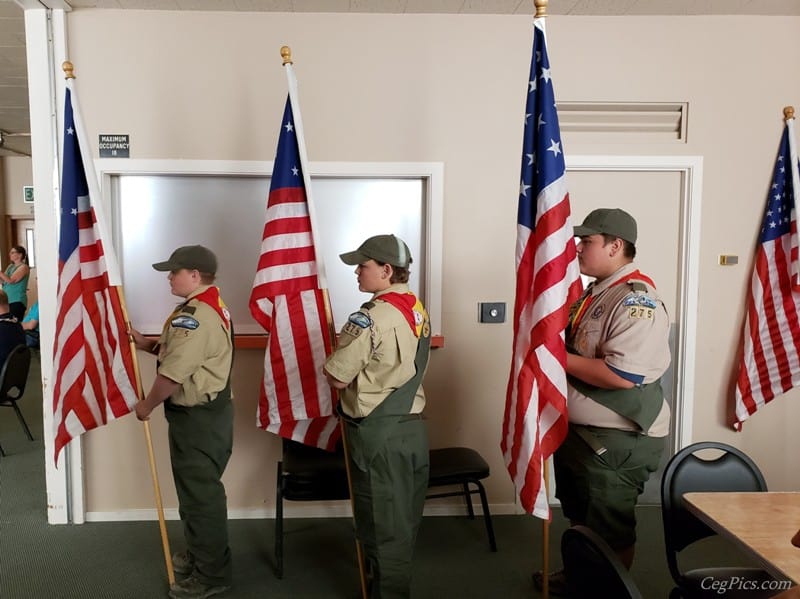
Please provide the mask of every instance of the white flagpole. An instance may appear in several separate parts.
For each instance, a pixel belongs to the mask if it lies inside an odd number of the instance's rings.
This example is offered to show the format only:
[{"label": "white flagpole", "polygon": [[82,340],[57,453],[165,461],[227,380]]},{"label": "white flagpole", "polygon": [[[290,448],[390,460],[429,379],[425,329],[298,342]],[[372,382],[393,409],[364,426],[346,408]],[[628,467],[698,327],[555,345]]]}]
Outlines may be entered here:
[{"label": "white flagpole", "polygon": [[[793,106],[785,106],[783,112],[785,121],[788,132],[790,156],[790,174],[792,183],[793,199],[790,216],[796,228],[797,225],[798,209],[796,203],[800,194],[800,167],[798,164],[798,159],[794,129],[795,111]],[[800,258],[792,259],[790,257],[791,263],[790,267],[791,281],[792,286],[796,289],[800,284]],[[791,234],[792,236],[790,245],[793,249],[800,246],[800,230],[795,229]]]},{"label": "white flagpole", "polygon": [[313,195],[304,135],[304,131],[299,103],[297,81],[293,69],[293,64],[291,58],[291,51],[288,46],[284,46],[280,49],[287,77],[289,96],[294,118],[294,124],[300,157],[307,203],[318,272],[318,284],[320,289],[327,290],[327,281],[324,258],[321,252],[315,215],[315,207],[312,199]]}]

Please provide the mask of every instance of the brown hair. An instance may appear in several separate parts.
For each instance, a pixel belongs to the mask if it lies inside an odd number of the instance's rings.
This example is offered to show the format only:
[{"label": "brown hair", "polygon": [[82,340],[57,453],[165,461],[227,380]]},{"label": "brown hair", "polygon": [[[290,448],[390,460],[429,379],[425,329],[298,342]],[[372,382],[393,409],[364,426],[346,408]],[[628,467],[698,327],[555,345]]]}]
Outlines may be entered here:
[{"label": "brown hair", "polygon": [[25,247],[20,245],[15,245],[17,246],[12,246],[12,248],[11,249],[17,252],[22,255],[22,259],[23,263],[27,263],[27,251]]},{"label": "brown hair", "polygon": [[[393,284],[400,283],[404,284],[409,282],[410,272],[408,268],[399,266],[391,265],[392,269],[392,275],[390,278],[390,283]],[[387,264],[387,263],[374,260],[381,267]],[[409,258],[409,264],[413,261]]]},{"label": "brown hair", "polygon": [[636,255],[636,249],[635,245],[626,240],[613,235],[606,234],[602,234],[604,241],[604,246],[612,242],[617,239],[621,240],[623,244],[623,257],[633,260]]}]

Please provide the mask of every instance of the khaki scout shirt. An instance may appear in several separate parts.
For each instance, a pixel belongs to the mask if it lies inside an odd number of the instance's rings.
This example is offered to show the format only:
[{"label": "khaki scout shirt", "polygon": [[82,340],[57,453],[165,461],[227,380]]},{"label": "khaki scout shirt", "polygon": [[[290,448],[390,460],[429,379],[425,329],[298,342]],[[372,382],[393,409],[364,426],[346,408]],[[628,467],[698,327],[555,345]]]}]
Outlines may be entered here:
[{"label": "khaki scout shirt", "polygon": [[[166,322],[159,341],[158,373],[182,385],[170,398],[172,404],[189,407],[210,402],[226,387],[231,369],[233,345],[231,333],[217,312],[207,304],[193,298],[206,290],[210,286],[202,286],[188,297],[186,302],[177,307]],[[181,320],[187,317],[197,321],[197,328],[180,327]]]},{"label": "khaki scout shirt", "polygon": [[[366,416],[394,390],[410,380],[416,374],[415,363],[418,340],[400,310],[388,303],[379,300],[382,293],[408,293],[408,286],[404,284],[394,284],[387,289],[374,295],[375,307],[368,309],[362,308],[351,316],[341,331],[338,348],[326,359],[325,370],[337,380],[351,383],[342,392],[340,398],[344,413],[355,418]],[[410,413],[419,413],[424,409],[425,398],[423,389],[421,385],[418,390]],[[367,325],[363,327],[356,322]]]},{"label": "khaki scout shirt", "polygon": [[[647,292],[635,292],[627,282],[613,284],[637,269],[634,264],[629,263],[600,283],[593,283],[589,289],[593,298],[585,313],[571,332],[568,342],[581,356],[602,359],[614,369],[645,377],[641,383],[650,383],[661,377],[670,364],[670,352],[668,343],[670,322],[666,308],[654,289],[647,284]],[[568,410],[570,423],[634,431],[640,430],[635,423],[585,396],[570,385],[568,389]],[[669,432],[669,406],[664,400],[661,410],[652,426],[645,434],[655,437],[666,436]],[[655,303],[655,308],[647,308],[647,303]],[[637,302],[637,294],[646,298]]]}]

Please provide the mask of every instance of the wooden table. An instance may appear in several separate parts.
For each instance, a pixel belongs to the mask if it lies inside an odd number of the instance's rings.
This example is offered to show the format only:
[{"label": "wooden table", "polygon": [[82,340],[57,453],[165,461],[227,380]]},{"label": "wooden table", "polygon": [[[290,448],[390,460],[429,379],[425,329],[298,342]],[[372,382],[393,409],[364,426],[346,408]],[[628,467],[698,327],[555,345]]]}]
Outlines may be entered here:
[{"label": "wooden table", "polygon": [[684,494],[687,510],[722,535],[730,539],[756,557],[763,567],[777,579],[789,579],[800,584],[800,548],[793,546],[790,541],[800,528],[800,492],[693,492]]}]

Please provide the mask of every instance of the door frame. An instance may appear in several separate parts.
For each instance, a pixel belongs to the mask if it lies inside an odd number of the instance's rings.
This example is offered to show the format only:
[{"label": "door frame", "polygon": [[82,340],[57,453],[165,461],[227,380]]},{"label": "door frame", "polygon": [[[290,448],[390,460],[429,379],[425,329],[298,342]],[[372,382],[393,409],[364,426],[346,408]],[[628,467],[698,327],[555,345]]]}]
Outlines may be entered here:
[{"label": "door frame", "polygon": [[565,155],[567,171],[596,172],[672,172],[681,174],[681,190],[679,224],[680,237],[679,241],[678,282],[676,325],[676,354],[673,358],[675,373],[675,393],[673,409],[674,435],[674,446],[669,448],[671,455],[692,442],[694,398],[699,278],[701,205],[702,195],[703,156],[681,156]]}]

